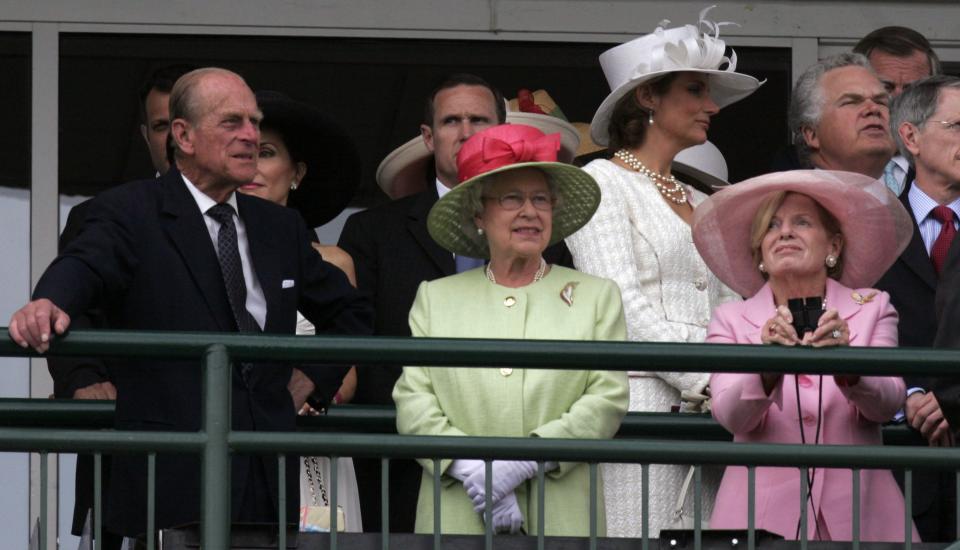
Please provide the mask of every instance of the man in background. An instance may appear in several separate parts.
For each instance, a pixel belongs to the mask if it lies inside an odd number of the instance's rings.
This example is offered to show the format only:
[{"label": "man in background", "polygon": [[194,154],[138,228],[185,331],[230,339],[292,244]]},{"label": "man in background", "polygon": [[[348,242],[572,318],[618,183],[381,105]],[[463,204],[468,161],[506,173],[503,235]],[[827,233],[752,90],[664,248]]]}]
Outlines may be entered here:
[{"label": "man in background", "polygon": [[[889,26],[874,30],[859,41],[853,48],[853,53],[859,53],[865,56],[887,90],[893,98],[900,95],[906,85],[926,77],[942,74],[940,60],[925,37],[916,31],[906,27],[896,26]],[[885,168],[883,177],[888,188],[898,196],[902,194],[906,186],[911,167],[904,156],[896,154]]]},{"label": "man in background", "polygon": [[863,55],[850,53],[843,53],[823,60],[811,67],[800,76],[794,88],[789,109],[789,124],[801,164],[808,167],[856,172],[878,179],[895,151],[889,125],[889,94]]}]

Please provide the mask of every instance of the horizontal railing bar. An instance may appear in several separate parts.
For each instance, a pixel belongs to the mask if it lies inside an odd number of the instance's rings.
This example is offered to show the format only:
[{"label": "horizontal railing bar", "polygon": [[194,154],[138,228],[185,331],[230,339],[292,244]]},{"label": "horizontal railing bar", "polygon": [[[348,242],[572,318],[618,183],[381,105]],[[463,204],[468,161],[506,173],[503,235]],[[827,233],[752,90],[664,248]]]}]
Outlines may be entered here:
[{"label": "horizontal railing bar", "polygon": [[115,405],[114,401],[98,400],[4,398],[0,400],[0,426],[11,427],[26,427],[30,426],[45,427],[67,427],[106,428],[113,427]]},{"label": "horizontal railing bar", "polygon": [[276,433],[234,431],[229,437],[229,443],[234,452],[247,453],[280,452],[350,456],[408,458],[452,458],[463,457],[489,459],[580,461],[626,463],[675,463],[725,465],[750,464],[761,466],[824,467],[889,469],[898,467],[954,469],[960,468],[960,448],[933,448],[838,445],[809,445],[751,444],[709,441],[705,442],[619,439],[609,440],[419,436],[372,434]]},{"label": "horizontal railing bar", "polygon": [[146,452],[150,451],[167,452],[200,452],[207,439],[205,434],[198,432],[111,431],[95,431],[62,429],[40,430],[33,428],[0,428],[0,451],[9,452],[37,452],[41,451],[60,452]]},{"label": "horizontal railing bar", "polygon": [[[91,428],[113,428],[114,401],[0,398],[0,426],[58,428],[78,427]],[[674,439],[730,441],[733,437],[708,414],[681,413],[628,412],[615,436],[620,438],[643,437]],[[297,417],[297,428],[303,431],[328,431],[370,433],[396,433],[396,411],[394,407],[379,405],[349,405],[332,406],[324,415]],[[882,427],[884,445],[926,445],[919,433],[903,424]]]},{"label": "horizontal railing bar", "polygon": [[[76,331],[65,337],[55,339],[48,354],[60,356],[141,356],[146,353],[155,358],[200,358],[210,344],[222,344],[228,348],[232,358],[242,360],[307,361],[366,363],[381,363],[384,357],[390,357],[394,363],[445,366],[508,366],[530,368],[632,370],[668,370],[678,372],[701,372],[707,364],[712,372],[775,372],[782,373],[898,375],[905,373],[934,376],[952,374],[960,360],[960,351],[943,349],[849,347],[822,348],[671,343],[598,342],[490,339],[457,339],[331,336],[306,337],[225,333],[190,333],[114,331]],[[0,356],[36,356],[8,340],[0,340]]]}]

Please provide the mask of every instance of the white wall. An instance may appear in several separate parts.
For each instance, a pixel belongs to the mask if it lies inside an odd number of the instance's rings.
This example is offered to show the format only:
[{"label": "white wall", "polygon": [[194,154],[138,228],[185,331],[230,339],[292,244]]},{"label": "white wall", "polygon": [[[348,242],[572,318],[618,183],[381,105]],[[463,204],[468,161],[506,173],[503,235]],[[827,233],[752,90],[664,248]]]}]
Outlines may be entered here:
[{"label": "white wall", "polygon": [[[28,300],[29,292],[30,245],[29,234],[29,191],[25,189],[0,188],[0,255],[3,267],[0,282],[0,325],[5,326],[11,315]],[[0,548],[25,548],[28,541],[29,455],[21,453],[0,453],[0,486],[4,488],[0,492]],[[30,396],[30,372],[28,359],[0,358],[0,398],[25,398]]]}]

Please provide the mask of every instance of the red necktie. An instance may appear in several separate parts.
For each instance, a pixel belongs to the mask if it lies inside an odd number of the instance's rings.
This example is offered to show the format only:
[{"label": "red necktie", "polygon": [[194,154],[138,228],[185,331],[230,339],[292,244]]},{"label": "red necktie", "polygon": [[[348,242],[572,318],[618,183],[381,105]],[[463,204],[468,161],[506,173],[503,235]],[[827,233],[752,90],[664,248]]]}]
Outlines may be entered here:
[{"label": "red necktie", "polygon": [[931,258],[934,268],[938,275],[940,274],[952,242],[957,232],[953,222],[955,213],[948,207],[942,205],[936,207],[932,213],[934,218],[942,224],[940,233],[933,245],[931,252]]}]

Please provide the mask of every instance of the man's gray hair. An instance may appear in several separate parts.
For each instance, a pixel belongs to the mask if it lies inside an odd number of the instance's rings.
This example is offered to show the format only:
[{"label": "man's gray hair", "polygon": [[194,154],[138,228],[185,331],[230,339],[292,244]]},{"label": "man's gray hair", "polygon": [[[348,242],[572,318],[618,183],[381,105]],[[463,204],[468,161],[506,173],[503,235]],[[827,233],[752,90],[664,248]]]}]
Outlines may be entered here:
[{"label": "man's gray hair", "polygon": [[900,126],[904,123],[910,123],[919,129],[923,128],[937,110],[942,89],[960,89],[960,78],[949,76],[942,75],[930,77],[916,81],[906,86],[903,92],[891,103],[891,130],[899,152],[903,156],[913,165],[915,160],[905,145],[899,133]]},{"label": "man's gray hair", "polygon": [[857,66],[865,68],[872,74],[876,74],[864,55],[853,53],[842,53],[824,59],[807,69],[799,78],[794,86],[788,112],[788,124],[791,132],[792,140],[797,150],[798,157],[803,165],[810,166],[810,157],[812,151],[807,144],[803,134],[804,128],[816,128],[819,124],[824,104],[823,92],[821,82],[823,75],[832,70],[849,66]]},{"label": "man's gray hair", "polygon": [[[242,77],[232,71],[216,67],[203,67],[189,72],[180,77],[174,84],[169,96],[169,120],[183,119],[192,124],[196,124],[202,115],[200,103],[199,85],[203,78],[209,75],[216,74],[231,76],[243,81]],[[172,148],[179,153],[172,132],[168,137],[168,149]]]}]

